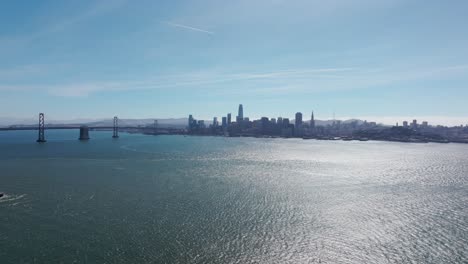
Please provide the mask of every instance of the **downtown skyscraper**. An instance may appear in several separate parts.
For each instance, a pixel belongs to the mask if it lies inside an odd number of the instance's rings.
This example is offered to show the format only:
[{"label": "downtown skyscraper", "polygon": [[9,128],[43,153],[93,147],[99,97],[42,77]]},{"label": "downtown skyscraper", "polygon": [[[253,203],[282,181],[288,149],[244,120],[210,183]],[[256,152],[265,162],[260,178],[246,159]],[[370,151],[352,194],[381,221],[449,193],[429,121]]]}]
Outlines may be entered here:
[{"label": "downtown skyscraper", "polygon": [[240,123],[242,122],[244,118],[243,113],[243,105],[241,104],[239,104],[238,113],[238,115],[236,119],[237,122]]}]

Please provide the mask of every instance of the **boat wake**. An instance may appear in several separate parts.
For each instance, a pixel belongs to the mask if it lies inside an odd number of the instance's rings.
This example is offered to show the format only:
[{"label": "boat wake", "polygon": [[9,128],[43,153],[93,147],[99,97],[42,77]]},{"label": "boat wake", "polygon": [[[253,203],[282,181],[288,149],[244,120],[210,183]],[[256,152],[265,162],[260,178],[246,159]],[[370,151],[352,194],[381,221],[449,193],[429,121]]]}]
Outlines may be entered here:
[{"label": "boat wake", "polygon": [[7,205],[14,206],[23,203],[26,196],[26,194],[16,195],[4,193],[2,197],[0,197],[0,205]]}]

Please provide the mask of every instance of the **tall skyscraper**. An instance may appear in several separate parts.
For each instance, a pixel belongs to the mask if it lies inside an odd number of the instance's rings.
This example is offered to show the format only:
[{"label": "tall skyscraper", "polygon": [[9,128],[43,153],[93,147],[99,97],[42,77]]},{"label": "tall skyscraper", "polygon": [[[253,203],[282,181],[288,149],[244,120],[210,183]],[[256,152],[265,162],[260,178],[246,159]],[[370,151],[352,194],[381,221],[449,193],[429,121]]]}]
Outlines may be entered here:
[{"label": "tall skyscraper", "polygon": [[243,113],[243,108],[242,104],[240,104],[238,110],[237,122],[239,123],[243,121],[244,118]]},{"label": "tall skyscraper", "polygon": [[218,125],[217,117],[214,117],[213,120],[213,127],[217,127]]},{"label": "tall skyscraper", "polygon": [[190,127],[193,121],[193,116],[191,115],[189,115],[188,126]]},{"label": "tall skyscraper", "polygon": [[193,117],[192,115],[189,115],[188,125],[188,129],[189,131],[193,129],[194,129],[195,125],[196,125],[196,121]]},{"label": "tall skyscraper", "polygon": [[302,126],[303,121],[302,120],[302,114],[301,112],[297,112],[295,115],[295,127],[297,128],[301,126]]},{"label": "tall skyscraper", "polygon": [[310,123],[310,127],[313,131],[315,129],[315,125],[314,112],[312,111]]},{"label": "tall skyscraper", "polygon": [[294,135],[297,136],[302,136],[303,134],[303,125],[302,114],[301,112],[297,112],[295,116],[295,124]]},{"label": "tall skyscraper", "polygon": [[227,116],[227,124],[230,125],[231,125],[231,113],[228,113]]}]

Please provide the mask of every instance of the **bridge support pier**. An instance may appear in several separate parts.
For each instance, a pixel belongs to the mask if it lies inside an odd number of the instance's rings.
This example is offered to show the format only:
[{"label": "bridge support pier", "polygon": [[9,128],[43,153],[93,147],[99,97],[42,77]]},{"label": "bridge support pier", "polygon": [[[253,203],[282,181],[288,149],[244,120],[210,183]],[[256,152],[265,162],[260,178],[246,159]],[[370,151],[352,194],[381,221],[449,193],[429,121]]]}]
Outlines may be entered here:
[{"label": "bridge support pier", "polygon": [[91,139],[89,137],[89,127],[85,126],[81,126],[80,129],[80,135],[79,140],[87,140]]}]

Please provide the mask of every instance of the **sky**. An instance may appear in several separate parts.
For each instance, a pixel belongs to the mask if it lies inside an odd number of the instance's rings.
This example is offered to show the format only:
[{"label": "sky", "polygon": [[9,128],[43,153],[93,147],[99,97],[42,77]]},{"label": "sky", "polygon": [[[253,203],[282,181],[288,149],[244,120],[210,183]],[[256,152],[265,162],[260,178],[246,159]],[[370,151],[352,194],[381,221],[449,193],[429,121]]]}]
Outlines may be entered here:
[{"label": "sky", "polygon": [[313,110],[317,119],[340,118],[357,118],[392,124],[416,118],[434,123],[449,125],[468,124],[468,0],[441,1],[425,0],[253,0],[221,1],[213,0],[171,1],[79,0],[74,1],[56,0],[28,1],[4,0],[0,3],[0,118],[11,120],[37,117],[43,111],[49,119],[62,120],[111,118],[116,115],[122,118],[180,118],[191,114],[200,119],[220,118],[230,112],[236,115],[238,104],[243,103],[245,116],[256,118],[264,116],[293,118],[297,111],[308,117]]}]

